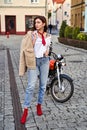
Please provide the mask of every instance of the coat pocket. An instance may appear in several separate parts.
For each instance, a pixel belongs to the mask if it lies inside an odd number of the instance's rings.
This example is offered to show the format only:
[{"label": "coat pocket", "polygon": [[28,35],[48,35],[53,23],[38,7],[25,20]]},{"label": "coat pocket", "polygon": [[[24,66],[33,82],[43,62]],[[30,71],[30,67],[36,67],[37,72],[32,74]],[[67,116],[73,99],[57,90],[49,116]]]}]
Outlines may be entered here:
[{"label": "coat pocket", "polygon": [[26,49],[25,52],[25,59],[27,67],[31,67],[35,65],[35,57],[34,50],[32,49]]},{"label": "coat pocket", "polygon": [[26,49],[25,52],[25,56],[29,57],[33,57],[34,55],[34,50],[32,49]]}]

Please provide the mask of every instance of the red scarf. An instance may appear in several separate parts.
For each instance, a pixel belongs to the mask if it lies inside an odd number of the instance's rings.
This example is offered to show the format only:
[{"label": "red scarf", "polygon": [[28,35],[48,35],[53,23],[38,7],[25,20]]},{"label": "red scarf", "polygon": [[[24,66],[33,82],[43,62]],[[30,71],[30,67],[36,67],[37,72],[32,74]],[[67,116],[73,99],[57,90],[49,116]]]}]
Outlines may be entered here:
[{"label": "red scarf", "polygon": [[46,43],[43,33],[38,32],[42,37],[42,44],[45,46]]}]

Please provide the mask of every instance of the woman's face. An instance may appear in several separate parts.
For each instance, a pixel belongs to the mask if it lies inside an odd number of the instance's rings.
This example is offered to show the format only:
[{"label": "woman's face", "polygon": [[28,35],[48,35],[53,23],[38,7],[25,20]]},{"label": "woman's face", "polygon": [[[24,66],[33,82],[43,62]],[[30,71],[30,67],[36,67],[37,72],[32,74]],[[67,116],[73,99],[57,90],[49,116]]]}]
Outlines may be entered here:
[{"label": "woman's face", "polygon": [[36,19],[35,22],[35,26],[36,30],[40,31],[38,30],[44,30],[45,23],[43,23],[40,19]]}]

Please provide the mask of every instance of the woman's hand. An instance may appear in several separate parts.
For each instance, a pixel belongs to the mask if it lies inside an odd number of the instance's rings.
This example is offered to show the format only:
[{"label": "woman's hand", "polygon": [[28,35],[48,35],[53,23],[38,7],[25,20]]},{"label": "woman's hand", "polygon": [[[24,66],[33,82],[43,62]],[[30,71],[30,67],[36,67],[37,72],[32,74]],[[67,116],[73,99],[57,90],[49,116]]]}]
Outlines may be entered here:
[{"label": "woman's hand", "polygon": [[45,57],[47,57],[49,53],[49,50],[46,50],[46,52],[44,54]]},{"label": "woman's hand", "polygon": [[33,37],[33,47],[35,44],[37,36],[36,32],[34,32],[32,33]]}]

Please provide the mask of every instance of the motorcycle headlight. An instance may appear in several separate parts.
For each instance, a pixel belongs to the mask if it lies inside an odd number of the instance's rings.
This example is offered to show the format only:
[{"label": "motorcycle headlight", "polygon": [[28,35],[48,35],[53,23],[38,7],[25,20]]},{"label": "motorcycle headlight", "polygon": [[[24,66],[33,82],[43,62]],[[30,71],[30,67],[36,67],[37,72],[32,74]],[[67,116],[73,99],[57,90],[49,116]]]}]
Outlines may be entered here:
[{"label": "motorcycle headlight", "polygon": [[62,66],[66,66],[66,63],[64,58],[60,61],[62,65]]},{"label": "motorcycle headlight", "polygon": [[57,55],[59,61],[63,59],[63,56],[60,54]]}]

